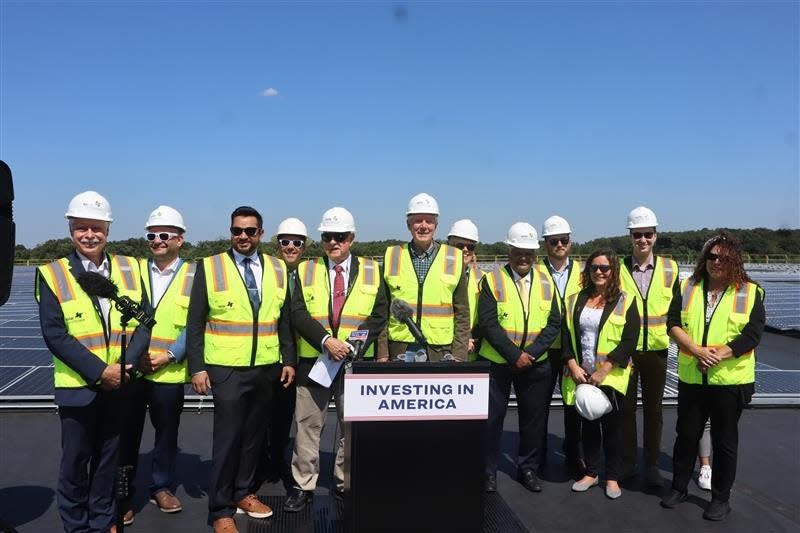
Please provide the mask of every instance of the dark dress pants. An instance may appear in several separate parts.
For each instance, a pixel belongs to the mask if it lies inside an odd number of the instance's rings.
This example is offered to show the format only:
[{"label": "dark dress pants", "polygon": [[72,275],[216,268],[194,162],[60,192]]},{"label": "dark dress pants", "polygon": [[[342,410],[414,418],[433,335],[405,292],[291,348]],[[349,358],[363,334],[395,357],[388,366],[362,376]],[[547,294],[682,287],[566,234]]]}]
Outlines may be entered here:
[{"label": "dark dress pants", "polygon": [[[561,348],[548,349],[548,360],[550,361],[551,373],[549,388],[551,392],[551,400],[555,391],[555,387],[559,384],[559,376],[563,367],[561,361],[562,352]],[[548,434],[550,407],[550,402],[548,402],[545,414],[544,429],[544,433],[542,437],[541,452],[541,463],[543,467],[547,462],[548,444]]]},{"label": "dark dress pants", "polygon": [[678,417],[676,425],[676,439],[673,452],[673,475],[672,488],[682,492],[686,492],[696,460],[698,445],[706,422],[710,416],[713,454],[712,499],[716,501],[727,502],[735,479],[738,459],[738,422],[744,406],[750,400],[745,398],[742,386],[693,385],[679,382],[678,389]]},{"label": "dark dress pants", "polygon": [[546,434],[545,421],[552,393],[550,360],[546,359],[521,372],[506,364],[492,363],[490,368],[489,407],[487,430],[487,449],[486,472],[487,476],[494,476],[497,472],[503,426],[512,384],[513,384],[518,404],[519,432],[518,471],[532,470],[537,472],[542,460],[542,435]]},{"label": "dark dress pants", "polygon": [[119,393],[99,392],[89,405],[79,407],[59,406],[59,415],[61,423],[62,451],[57,492],[59,512],[66,532],[108,531],[114,523],[116,507],[113,492],[113,484],[117,467],[121,413]]},{"label": "dark dress pants", "polygon": [[649,467],[656,466],[659,458],[663,425],[662,403],[666,380],[667,358],[667,350],[636,352],[632,357],[633,366],[631,370],[628,389],[624,398],[623,415],[623,466],[627,473],[634,470],[637,460],[637,423],[636,419],[637,401],[637,382],[641,380],[643,416],[643,444],[645,459],[645,465]]},{"label": "dark dress pants", "polygon": [[208,371],[214,397],[214,419],[211,476],[209,488],[209,522],[225,517],[232,517],[236,510],[237,502],[251,493],[255,478],[255,473],[262,448],[264,435],[264,424],[274,391],[275,381],[280,378],[281,366],[277,364],[239,368],[208,365]]},{"label": "dark dress pants", "polygon": [[612,410],[597,420],[592,421],[585,419],[581,419],[583,449],[586,466],[586,475],[594,477],[598,476],[602,450],[605,456],[606,480],[618,480],[622,472],[622,405],[623,395],[611,387],[601,386],[600,388],[608,398],[612,406]]},{"label": "dark dress pants", "polygon": [[272,403],[266,420],[264,441],[252,492],[256,492],[264,482],[277,477],[284,478],[284,483],[291,483],[290,476],[289,456],[290,452],[289,445],[291,428],[294,417],[296,398],[296,386],[294,382],[286,389],[278,379],[275,384]]}]

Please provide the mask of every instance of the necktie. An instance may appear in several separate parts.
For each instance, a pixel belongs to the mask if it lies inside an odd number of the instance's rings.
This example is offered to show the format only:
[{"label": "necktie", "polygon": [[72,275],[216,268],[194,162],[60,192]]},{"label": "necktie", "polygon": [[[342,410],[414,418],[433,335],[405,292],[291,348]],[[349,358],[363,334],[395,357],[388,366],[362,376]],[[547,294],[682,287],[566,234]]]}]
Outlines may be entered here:
[{"label": "necktie", "polygon": [[517,285],[519,289],[519,293],[522,300],[523,308],[526,315],[527,315],[529,306],[529,298],[528,281],[527,277],[523,277],[525,278],[521,278],[517,281]]},{"label": "necktie", "polygon": [[244,278],[249,297],[251,301],[254,311],[257,311],[260,305],[260,297],[255,277],[249,263],[253,261],[249,258],[244,258],[243,262]]},{"label": "necktie", "polygon": [[336,273],[335,276],[333,290],[333,303],[332,307],[333,315],[333,328],[338,329],[341,311],[344,303],[345,297],[344,277],[342,273],[344,269],[341,265],[336,265],[334,269]]}]

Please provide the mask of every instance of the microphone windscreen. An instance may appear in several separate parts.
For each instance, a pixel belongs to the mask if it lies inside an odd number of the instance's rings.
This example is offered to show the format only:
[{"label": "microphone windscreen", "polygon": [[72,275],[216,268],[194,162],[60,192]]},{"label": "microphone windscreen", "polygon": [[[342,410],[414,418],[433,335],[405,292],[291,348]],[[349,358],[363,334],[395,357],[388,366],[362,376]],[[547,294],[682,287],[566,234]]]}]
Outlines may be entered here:
[{"label": "microphone windscreen", "polygon": [[117,287],[113,282],[96,272],[80,272],[75,277],[78,283],[85,293],[91,296],[96,296],[102,298],[112,299],[116,297],[117,291]]},{"label": "microphone windscreen", "polygon": [[392,315],[397,321],[403,322],[407,319],[411,319],[413,316],[413,310],[409,304],[405,301],[401,299],[392,299],[391,310]]}]

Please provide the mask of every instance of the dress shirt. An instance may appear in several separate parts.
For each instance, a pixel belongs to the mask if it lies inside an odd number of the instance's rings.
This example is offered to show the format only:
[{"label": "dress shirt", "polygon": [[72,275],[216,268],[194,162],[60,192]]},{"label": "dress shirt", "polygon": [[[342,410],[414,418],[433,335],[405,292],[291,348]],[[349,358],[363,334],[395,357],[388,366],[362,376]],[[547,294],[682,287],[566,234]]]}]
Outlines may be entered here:
[{"label": "dress shirt", "polygon": [[180,268],[182,261],[180,258],[176,258],[172,263],[161,270],[152,259],[149,261],[150,269],[150,278],[152,298],[152,304],[154,308],[158,306],[158,304],[169,286],[175,274]]},{"label": "dress shirt", "polygon": [[243,280],[244,280],[244,258],[250,258],[250,268],[253,273],[257,286],[260,299],[263,301],[263,296],[261,292],[262,286],[262,275],[263,269],[258,252],[254,252],[252,255],[246,256],[234,250],[232,250],[236,265]]},{"label": "dress shirt", "polygon": [[[84,268],[87,272],[95,272],[107,279],[110,277],[110,268],[107,255],[103,253],[103,261],[99,267],[91,260],[79,252],[76,252]],[[111,306],[111,302],[106,298],[97,298],[101,309],[104,321],[109,330],[109,314]]]},{"label": "dress shirt", "polygon": [[560,271],[556,270],[548,257],[547,261],[547,265],[553,280],[558,290],[561,297],[563,298],[570,272],[570,267],[571,265],[569,259],[566,260],[563,267]]},{"label": "dress shirt", "polygon": [[431,265],[432,265],[434,259],[436,248],[436,241],[432,242],[428,249],[421,253],[418,253],[412,241],[409,245],[409,248],[411,252],[412,263],[415,269],[419,282],[423,282]]},{"label": "dress shirt", "polygon": [[639,264],[635,256],[632,257],[632,276],[637,285],[642,296],[646,296],[651,282],[654,269],[654,258],[652,252],[643,264]]},{"label": "dress shirt", "polygon": [[331,292],[331,303],[333,300],[333,293],[332,295],[336,273],[334,269],[335,266],[340,265],[343,267],[342,275],[344,279],[344,286],[346,292],[349,285],[349,279],[352,255],[353,254],[348,254],[347,258],[340,263],[336,263],[330,260],[329,261],[329,277]]}]

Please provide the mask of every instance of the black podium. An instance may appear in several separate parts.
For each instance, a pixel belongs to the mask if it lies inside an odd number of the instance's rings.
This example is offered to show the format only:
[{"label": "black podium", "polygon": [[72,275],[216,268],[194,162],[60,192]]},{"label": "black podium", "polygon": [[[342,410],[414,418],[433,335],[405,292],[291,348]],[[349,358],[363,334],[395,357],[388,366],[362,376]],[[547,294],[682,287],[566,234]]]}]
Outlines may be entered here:
[{"label": "black podium", "polygon": [[[420,410],[420,416],[345,421],[345,483],[344,524],[348,532],[409,532],[415,531],[460,532],[483,532],[485,484],[485,416],[437,419],[414,419],[426,416],[426,404],[418,398],[413,405]],[[486,390],[473,400],[478,403],[485,401],[488,412],[488,363],[388,363],[354,362],[352,373],[360,387],[374,379],[387,383],[407,383],[416,379],[445,383],[453,376],[451,390],[462,390],[459,379],[486,380]],[[345,415],[349,398],[349,391],[345,396]]]}]

